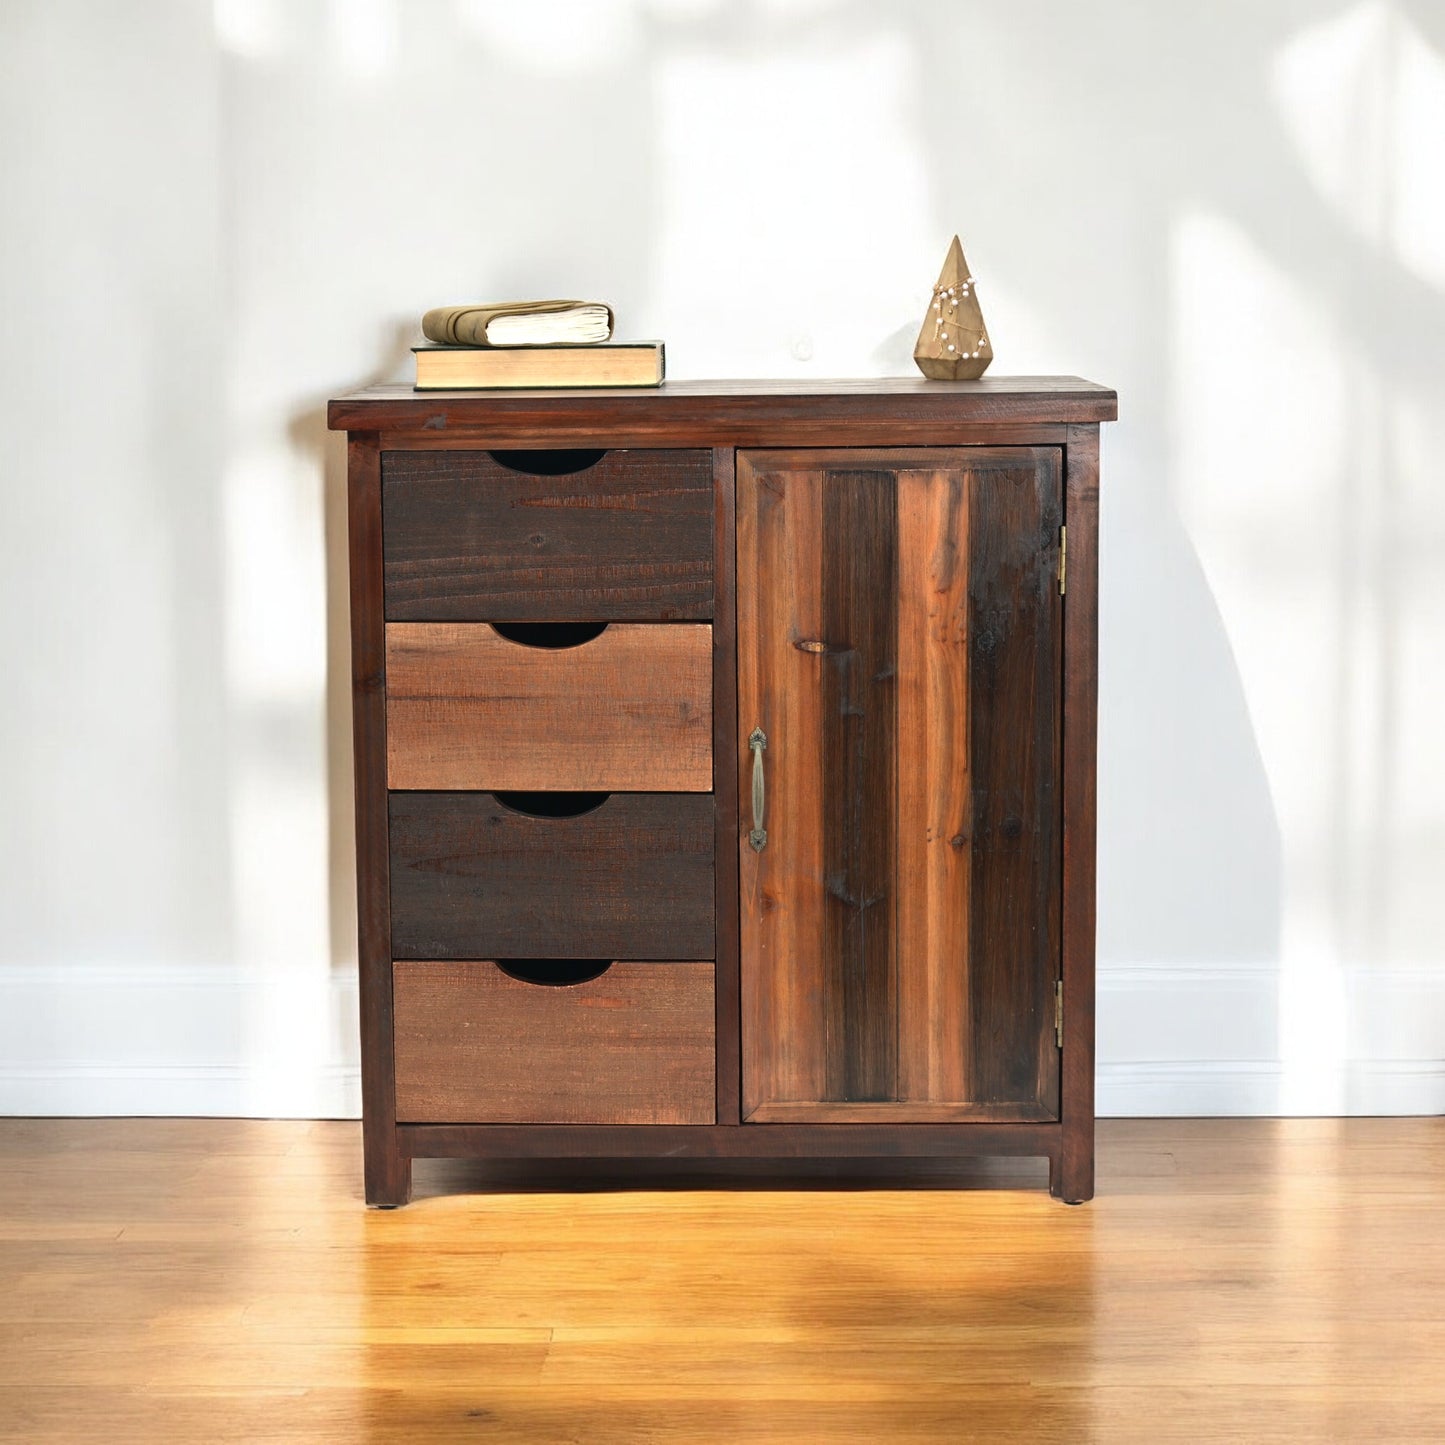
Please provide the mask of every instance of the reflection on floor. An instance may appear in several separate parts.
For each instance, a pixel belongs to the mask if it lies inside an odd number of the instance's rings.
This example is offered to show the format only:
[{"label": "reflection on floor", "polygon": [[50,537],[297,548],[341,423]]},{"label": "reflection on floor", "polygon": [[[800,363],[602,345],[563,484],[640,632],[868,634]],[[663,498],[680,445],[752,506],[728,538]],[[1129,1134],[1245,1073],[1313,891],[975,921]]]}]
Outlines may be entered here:
[{"label": "reflection on floor", "polygon": [[921,1189],[834,1165],[731,1185],[681,1168],[534,1166],[524,1173],[440,1162],[417,1164],[417,1203],[397,1213],[363,1209],[357,1124],[178,1120],[0,1120],[0,1439],[26,1442],[489,1441],[1439,1441],[1445,1416],[1445,1119],[1111,1121],[1100,1126],[1099,1198],[1076,1209],[1048,1199],[1043,1161],[927,1168]]}]

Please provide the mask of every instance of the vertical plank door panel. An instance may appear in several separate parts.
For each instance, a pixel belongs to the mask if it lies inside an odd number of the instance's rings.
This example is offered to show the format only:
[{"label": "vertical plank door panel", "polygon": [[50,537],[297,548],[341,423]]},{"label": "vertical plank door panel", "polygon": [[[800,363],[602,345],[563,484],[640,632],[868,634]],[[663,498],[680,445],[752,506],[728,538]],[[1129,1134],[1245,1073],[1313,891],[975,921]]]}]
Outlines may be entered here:
[{"label": "vertical plank door panel", "polygon": [[[824,632],[818,540],[822,527],[822,475],[806,472],[778,475],[755,469],[747,452],[736,456],[739,795],[742,814],[739,830],[740,948],[751,960],[741,967],[744,1117],[773,1098],[822,1098],[825,1093],[827,1026],[822,939],[824,910],[822,840],[823,794],[821,655],[815,648]],[[760,855],[750,845],[753,755],[746,738],[759,727],[768,739],[763,756],[769,845]]]},{"label": "vertical plank door panel", "polygon": [[973,796],[968,984],[970,1017],[996,1024],[971,1031],[969,1097],[985,1104],[1035,1098],[1057,1110],[1058,1053],[1053,1035],[1053,991],[1059,972],[1059,888],[1062,843],[1059,790],[1059,700],[1062,634],[1057,574],[1062,482],[1059,452],[1048,448],[1031,464],[974,469],[970,478],[968,754]]},{"label": "vertical plank door panel", "polygon": [[824,487],[821,565],[824,634],[821,640],[822,721],[824,930],[822,955],[828,1004],[825,1097],[863,1101],[893,1099],[897,1062],[895,947],[894,756],[897,596],[895,479],[890,472],[861,470],[831,472]]},{"label": "vertical plank door panel", "polygon": [[970,839],[972,832],[972,792],[968,753],[968,541],[967,472],[945,470],[898,472],[899,590],[900,605],[897,754],[899,892],[897,934],[906,983],[899,996],[899,1099],[924,1101],[968,1099],[969,992],[961,985],[969,937]]},{"label": "vertical plank door panel", "polygon": [[[1051,448],[738,453],[739,730],[767,730],[768,846],[740,846],[744,1112],[750,1122],[1053,1118],[1058,1114],[1058,1064],[1052,1036],[1052,995],[1058,972],[1058,730],[1059,602],[1055,588],[1061,506],[1059,453]],[[745,761],[738,779],[746,808],[750,768]]]}]

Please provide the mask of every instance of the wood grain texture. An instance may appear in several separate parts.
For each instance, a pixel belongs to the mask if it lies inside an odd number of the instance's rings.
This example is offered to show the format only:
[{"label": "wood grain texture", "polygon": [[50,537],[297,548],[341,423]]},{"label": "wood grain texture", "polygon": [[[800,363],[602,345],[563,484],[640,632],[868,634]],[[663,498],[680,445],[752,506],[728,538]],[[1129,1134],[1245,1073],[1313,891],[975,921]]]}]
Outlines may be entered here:
[{"label": "wood grain texture", "polygon": [[821,576],[822,580],[821,733],[817,740],[822,775],[823,902],[822,956],[825,973],[824,1098],[861,1101],[894,1099],[898,1062],[897,992],[899,983],[894,918],[897,895],[895,752],[897,634],[899,630],[896,476],[892,470],[873,471],[860,457],[857,470],[830,469],[822,487]]},{"label": "wood grain texture", "polygon": [[1439,1201],[1445,1188],[1445,1118],[1101,1121],[1098,1201],[1086,1211],[1050,1207],[1034,1160],[797,1163],[421,1161],[415,1170],[422,1207],[391,1214],[361,1211],[355,1121],[0,1119],[0,1334],[0,1435],[18,1445],[143,1445],[452,1445],[605,1442],[865,1445],[975,1440],[989,1444],[1328,1445],[1363,1441],[1436,1445],[1445,1404],[1440,1283],[1445,1267]]},{"label": "wood grain texture", "polygon": [[876,1112],[865,1121],[789,1121],[738,1126],[557,1126],[542,1128],[517,1125],[399,1125],[400,1143],[416,1158],[541,1159],[652,1159],[787,1160],[838,1159],[896,1160],[1006,1156],[1050,1157],[1058,1146],[1060,1131],[1056,1122],[1004,1122],[970,1117],[962,1128],[956,1118],[918,1122],[898,1120],[881,1105],[836,1107]]},{"label": "wood grain texture", "polygon": [[566,1124],[711,1124],[715,1118],[715,1054],[713,965],[701,962],[648,963],[616,962],[600,977],[570,986],[548,986],[518,981],[489,961],[416,962],[395,965],[397,1109],[404,1121]]},{"label": "wood grain texture", "polygon": [[[1094,535],[1088,507],[1097,512],[1097,419],[1113,419],[1114,393],[1073,379],[1008,379],[954,385],[902,380],[852,383],[674,383],[653,393],[417,394],[383,388],[333,405],[333,419],[355,421],[353,469],[360,474],[399,462],[397,473],[426,490],[428,476],[448,477],[440,510],[461,507],[456,532],[467,528],[464,481],[476,476],[476,458],[498,448],[680,449],[710,452],[715,620],[708,665],[712,677],[710,775],[716,794],[709,819],[717,866],[711,873],[712,898],[695,912],[696,894],[689,885],[682,918],[705,914],[701,930],[718,962],[714,970],[717,1125],[394,1124],[375,1109],[367,1092],[368,1187],[377,1203],[405,1197],[411,1158],[428,1152],[506,1156],[732,1159],[732,1168],[757,1155],[777,1160],[944,1157],[952,1154],[1034,1153],[1048,1156],[1053,1192],[1070,1200],[1092,1193]],[[966,940],[975,927],[975,885],[981,888],[969,848],[937,847],[944,823],[960,817],[967,826],[947,833],[945,841],[974,834],[974,735],[966,724],[946,735],[917,725],[931,710],[957,712],[957,697],[971,691],[970,625],[948,633],[948,616],[956,618],[969,569],[949,571],[948,547],[969,550],[970,505],[950,519],[949,485],[967,492],[969,482],[922,465],[897,474],[894,786],[900,819],[921,805],[922,833],[897,827],[892,847],[898,876],[916,881],[916,891],[899,889],[893,905],[894,969],[899,974],[891,1005],[897,1011],[897,1092],[916,1112],[892,1111],[892,1100],[839,1100],[826,1095],[827,1048],[779,1043],[773,1065],[790,1082],[786,1095],[752,1109],[753,1126],[736,1126],[748,1111],[739,1096],[741,1036],[756,1025],[790,1031],[816,1017],[829,975],[839,976],[818,945],[827,897],[820,883],[810,924],[805,909],[779,910],[778,895],[748,875],[748,852],[737,849],[739,788],[746,790],[746,734],[756,721],[727,694],[732,681],[740,688],[752,664],[745,655],[731,663],[726,575],[733,568],[731,466],[734,448],[831,448],[841,470],[858,471],[861,450],[883,447],[920,452],[935,463],[948,448],[1053,447],[1067,450],[1072,571],[1083,557],[1090,594],[1076,615],[1066,601],[1062,617],[1067,636],[1055,675],[1067,689],[1063,811],[1069,816],[1059,841],[1064,900],[1044,927],[1062,930],[1066,1042],[1053,1112],[999,1098],[988,1104],[970,1098],[977,1080],[1013,1057],[993,1039],[976,1048],[970,988],[960,986],[947,940],[965,943],[964,980],[972,967]],[[580,850],[577,868],[548,846],[527,857],[523,839],[498,822],[509,861],[490,888],[490,867],[477,859],[487,852],[474,815],[447,840],[422,839],[412,878],[401,880],[400,902],[432,890],[438,914],[451,917],[462,962],[505,952],[512,955],[644,957],[635,947],[599,947],[595,923],[624,932],[627,887],[600,882],[602,906],[569,914],[579,899],[561,883],[550,893],[540,856],[548,854],[551,878],[596,885],[605,849]],[[486,525],[516,524],[497,560],[508,577],[469,599],[466,575],[479,549],[447,533],[453,521],[432,516],[413,531],[409,561],[402,550],[388,555],[399,567],[395,592],[399,608],[430,605],[422,596],[429,589],[439,606],[462,609],[441,622],[651,622],[659,631],[675,625],[664,616],[626,614],[649,605],[680,578],[649,579],[639,599],[608,615],[610,583],[584,584],[588,533],[618,523],[604,548],[626,574],[624,515],[631,505],[619,480],[605,505],[533,509],[564,513],[566,528],[541,532],[560,570],[575,568],[574,587],[525,576],[526,549],[539,530],[519,530],[521,508]],[[817,814],[815,876],[821,880],[827,843],[822,800],[832,779],[824,774],[820,749],[792,749],[799,772],[789,779],[778,769],[791,744],[775,735],[769,750],[769,827]],[[731,901],[734,885],[749,908],[765,915],[778,958],[790,957],[772,997],[747,996],[729,935],[742,921]],[[818,546],[829,500],[821,483],[788,499],[793,512],[754,540],[793,570]],[[825,650],[808,655],[819,667],[827,655],[824,609],[840,605],[839,581],[819,571],[794,579],[791,607],[808,625],[782,640],[778,658],[797,661],[805,655],[794,643],[821,640]],[[361,859],[364,1036],[374,1058],[393,1047],[389,1026],[384,1039],[375,1040],[381,1015],[368,1022],[367,986],[391,1008],[391,967],[387,958],[369,985],[365,917],[387,915],[387,878]],[[381,782],[371,792],[385,803],[385,710],[373,699],[373,717],[362,743],[363,649],[357,651],[358,803],[365,769]],[[835,1066],[870,1066],[868,1048],[890,1030],[875,1012],[854,1010],[856,1060],[833,1037]],[[791,698],[779,694],[772,706],[816,740],[823,735],[822,691]],[[513,929],[506,949],[476,948],[477,906],[483,923]],[[529,477],[518,483],[518,499],[580,485],[567,479]],[[647,887],[670,876],[677,849],[667,847],[652,866],[644,863]],[[664,938],[645,951],[664,970],[688,958]],[[389,528],[413,498],[389,487],[384,515]],[[509,778],[510,792],[559,789],[552,778]],[[381,620],[382,572],[368,582],[372,623]],[[529,616],[466,614],[490,605],[537,609]],[[834,799],[833,857],[848,811]],[[511,895],[519,907],[499,920],[486,909]],[[585,819],[525,819],[526,823],[570,828]],[[502,818],[507,812],[483,792],[473,800]],[[614,792],[582,777],[568,790]],[[858,797],[887,785],[878,769]],[[1035,1020],[1043,1030],[1051,1022],[1050,998]],[[369,676],[382,679],[387,668],[383,650]],[[414,961],[439,962],[448,956],[432,949]],[[740,594],[736,617],[758,605]],[[393,800],[434,795],[428,790],[393,794]],[[1082,726],[1070,731],[1078,691]],[[735,519],[741,546],[750,520]],[[635,574],[622,582],[636,600]],[[429,620],[420,616],[394,617],[396,623]],[[876,824],[862,808],[851,816]],[[1007,833],[1011,816],[1005,809],[1000,826]]]},{"label": "wood grain texture", "polygon": [[1061,838],[1059,767],[1061,601],[1057,581],[1062,502],[1061,457],[1056,449],[1042,449],[1013,458],[1000,452],[993,466],[977,463],[970,474],[968,571],[969,765],[974,803],[970,843],[971,890],[967,979],[969,1017],[980,1025],[971,1032],[969,1098],[982,1102],[1032,1102],[1056,1115],[1058,1107],[1058,1051],[1055,1043],[1053,1005],[1060,964],[1058,899]]},{"label": "wood grain texture", "polygon": [[[827,964],[823,954],[824,917],[822,800],[825,783],[820,740],[823,734],[822,653],[804,645],[824,642],[822,578],[818,547],[823,527],[823,474],[819,470],[774,474],[770,460],[739,451],[736,462],[739,795],[743,816],[735,846],[739,859],[743,1117],[748,1118],[765,1100],[826,1098]],[[749,844],[752,758],[741,742],[758,726],[768,735],[765,754],[767,850],[757,855]],[[794,684],[801,672],[808,685]]]},{"label": "wood grain texture", "polygon": [[974,381],[942,382],[906,377],[858,380],[796,381],[673,381],[657,389],[625,392],[600,390],[418,394],[408,386],[371,387],[329,402],[328,423],[331,429],[357,431],[400,430],[435,439],[459,428],[531,440],[532,445],[574,444],[579,438],[647,437],[652,445],[788,445],[816,439],[835,446],[856,444],[871,425],[907,430],[908,440],[935,444],[944,439],[928,429],[973,424],[1067,424],[1115,420],[1118,402],[1114,391],[1074,377],[989,377]]},{"label": "wood grain texture", "polygon": [[898,956],[910,962],[897,1000],[898,1034],[912,1043],[899,1056],[898,1097],[916,1102],[969,1099],[968,1052],[964,1045],[971,1035],[967,988],[961,987],[969,945],[970,840],[973,820],[972,772],[969,765],[968,624],[969,538],[968,473],[959,470],[905,471],[898,472],[898,595],[904,611],[898,632],[897,729],[897,850],[899,875],[910,882],[898,895],[896,924]]},{"label": "wood grain texture", "polygon": [[[740,453],[738,459],[739,735],[759,724],[768,733],[769,841],[761,855],[740,841],[745,1116],[752,1121],[983,1118],[1040,1120],[1057,1117],[1057,1064],[1050,1003],[1058,969],[1057,858],[1058,597],[1054,594],[1061,484],[1057,449],[1004,449]],[[737,784],[746,805],[750,765],[743,759]]]},{"label": "wood grain texture", "polygon": [[348,514],[353,703],[353,731],[357,869],[359,993],[366,1192],[367,1203],[390,1206],[405,1204],[410,1193],[411,1165],[398,1149],[395,1131],[387,805],[384,625],[382,614],[382,526],[379,455],[373,438],[351,438],[348,451]]},{"label": "wood grain texture", "polygon": [[713,629],[713,764],[714,768],[716,936],[715,947],[715,974],[717,1057],[717,1121],[722,1124],[740,1124],[740,1006],[738,956],[739,905],[736,843],[738,836],[738,795],[732,783],[736,775],[738,746],[734,452],[721,447],[712,454],[716,545],[715,578],[717,605]]},{"label": "wood grain texture", "polygon": [[709,450],[611,450],[593,466],[571,476],[534,476],[505,467],[488,452],[384,452],[382,462],[385,533],[385,586],[387,617],[391,621],[632,620],[710,619],[713,614],[713,488]]},{"label": "wood grain texture", "polygon": [[390,797],[392,951],[396,959],[540,958],[711,959],[714,951],[714,817],[711,797],[697,794],[614,794],[594,810],[575,817],[534,817],[512,810],[485,793],[393,793]]},{"label": "wood grain texture", "polygon": [[1094,1186],[1096,775],[1098,592],[1099,436],[1097,426],[1073,428],[1066,454],[1065,503],[1068,532],[1067,592],[1064,600],[1062,770],[1063,810],[1062,907],[1062,970],[1064,989],[1064,1034],[1061,1099],[1062,1144],[1051,1177],[1051,1192],[1070,1203],[1092,1199]]},{"label": "wood grain texture", "polygon": [[[977,1101],[915,1098],[870,1101],[833,1099],[773,1101],[761,1104],[747,1117],[750,1124],[814,1126],[830,1128],[848,1124],[884,1126],[904,1120],[912,1124],[1037,1123],[1055,1118],[1055,1110],[1032,1101]],[[902,1055],[908,1056],[910,1040],[902,1039]],[[902,1095],[895,1084],[889,1090]],[[952,1051],[959,1052],[959,1046],[955,1043]]]},{"label": "wood grain texture", "polygon": [[484,623],[391,623],[386,628],[388,785],[393,789],[710,791],[712,784],[712,633],[709,624],[613,624],[590,642],[567,648],[532,647],[511,641]]},{"label": "wood grain texture", "polygon": [[988,341],[976,284],[965,259],[959,237],[954,236],[933,292],[912,355],[923,376],[936,380],[959,380],[980,378],[993,361],[993,351]]},{"label": "wood grain texture", "polygon": [[[549,416],[539,410],[486,425],[454,425],[444,430],[426,429],[427,416],[411,415],[410,424],[375,428],[366,433],[377,437],[383,454],[420,451],[433,452],[552,448],[633,449],[713,447],[719,439],[716,430],[703,424],[671,419],[665,428],[642,416],[600,430],[595,416],[559,407]],[[851,445],[868,447],[945,446],[1064,446],[1068,440],[1068,424],[1047,422],[971,422],[952,419],[915,422],[880,411],[860,419],[820,422],[801,407],[771,422],[764,417],[738,423],[729,429],[730,447]]]}]

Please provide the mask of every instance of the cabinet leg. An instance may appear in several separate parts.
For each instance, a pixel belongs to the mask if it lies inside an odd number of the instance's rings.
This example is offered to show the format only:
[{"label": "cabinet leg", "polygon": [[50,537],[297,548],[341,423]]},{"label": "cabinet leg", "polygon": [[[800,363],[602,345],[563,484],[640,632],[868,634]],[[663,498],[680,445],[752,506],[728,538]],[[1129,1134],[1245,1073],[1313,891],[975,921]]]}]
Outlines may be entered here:
[{"label": "cabinet leg", "polygon": [[1049,1156],[1049,1188],[1052,1196],[1069,1204],[1081,1204],[1094,1198],[1094,1162],[1091,1148],[1070,1150],[1066,1145],[1060,1154]]},{"label": "cabinet leg", "polygon": [[412,1160],[401,1154],[394,1135],[389,1138],[368,1137],[365,1142],[365,1197],[368,1207],[394,1208],[406,1205],[410,1201],[412,1185]]}]

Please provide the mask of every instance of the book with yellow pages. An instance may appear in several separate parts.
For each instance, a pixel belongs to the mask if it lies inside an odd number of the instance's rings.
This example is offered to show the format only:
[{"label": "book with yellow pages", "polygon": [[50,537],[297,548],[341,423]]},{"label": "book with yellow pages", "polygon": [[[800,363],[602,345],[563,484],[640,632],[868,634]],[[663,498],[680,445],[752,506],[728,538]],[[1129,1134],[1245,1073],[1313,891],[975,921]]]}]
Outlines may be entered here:
[{"label": "book with yellow pages", "polygon": [[624,343],[614,342],[588,346],[487,347],[425,346],[413,348],[416,361],[416,389],[486,389],[656,387],[664,379],[664,346],[660,341]]}]

